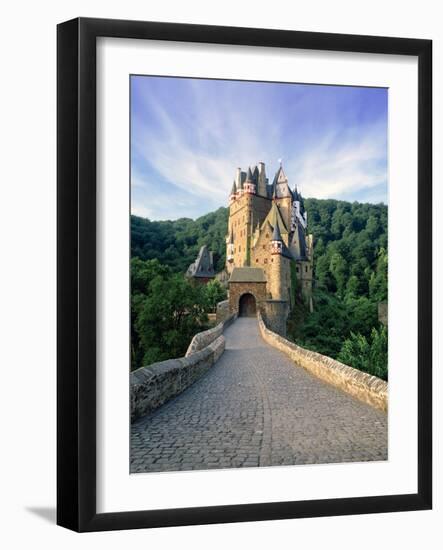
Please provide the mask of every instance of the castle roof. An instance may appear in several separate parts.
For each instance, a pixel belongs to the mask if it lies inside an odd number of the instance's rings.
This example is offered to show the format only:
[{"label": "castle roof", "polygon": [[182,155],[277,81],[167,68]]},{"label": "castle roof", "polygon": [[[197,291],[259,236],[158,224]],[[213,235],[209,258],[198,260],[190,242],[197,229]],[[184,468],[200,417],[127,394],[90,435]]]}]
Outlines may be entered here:
[{"label": "castle roof", "polygon": [[231,195],[236,194],[237,191],[235,182],[234,180],[231,192]]},{"label": "castle roof", "polygon": [[249,167],[247,172],[246,181],[249,182],[253,183],[254,180],[253,179],[251,168],[252,167]]},{"label": "castle roof", "polygon": [[270,210],[262,225],[263,228],[268,221],[273,229],[277,224],[281,234],[288,234],[288,230],[284,222],[278,206],[275,202],[273,202]]},{"label": "castle roof", "polygon": [[240,283],[245,282],[249,282],[266,283],[266,277],[264,272],[262,268],[242,267],[235,267],[232,272],[229,282],[238,282]]},{"label": "castle roof", "polygon": [[283,242],[279,228],[279,226],[277,222],[274,227],[272,237],[272,241],[276,241]]},{"label": "castle roof", "polygon": [[298,235],[299,239],[300,247],[300,254],[301,258],[305,258],[306,256],[306,246],[305,235],[303,230],[300,224],[297,224]]},{"label": "castle roof", "polygon": [[215,276],[213,264],[213,260],[212,253],[208,249],[206,245],[202,245],[196,259],[188,268],[186,275],[187,277],[202,278],[214,277]]},{"label": "castle roof", "polygon": [[[283,170],[283,166],[282,168],[281,164],[275,175],[273,181],[271,189],[272,194],[272,198],[281,198],[286,197],[293,196],[293,194],[289,187],[287,178]],[[278,184],[283,185],[283,188],[279,187],[278,188]]]}]

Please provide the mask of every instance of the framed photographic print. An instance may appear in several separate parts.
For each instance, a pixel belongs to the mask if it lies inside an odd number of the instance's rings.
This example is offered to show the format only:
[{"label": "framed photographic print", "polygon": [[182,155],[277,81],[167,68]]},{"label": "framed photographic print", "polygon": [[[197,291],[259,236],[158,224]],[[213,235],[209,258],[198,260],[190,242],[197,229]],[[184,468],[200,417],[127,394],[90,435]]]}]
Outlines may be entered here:
[{"label": "framed photographic print", "polygon": [[80,18],[58,25],[58,523],[77,532],[428,509],[432,506],[431,261],[431,179],[432,45],[430,40],[327,34],[290,31]]}]

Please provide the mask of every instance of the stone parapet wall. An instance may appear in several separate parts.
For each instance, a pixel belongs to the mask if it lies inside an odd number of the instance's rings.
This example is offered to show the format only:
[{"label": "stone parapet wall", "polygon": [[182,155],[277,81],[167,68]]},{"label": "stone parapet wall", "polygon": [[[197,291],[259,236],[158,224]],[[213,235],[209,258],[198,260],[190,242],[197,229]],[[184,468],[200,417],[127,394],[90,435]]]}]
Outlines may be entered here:
[{"label": "stone parapet wall", "polygon": [[388,411],[388,386],[387,382],[339,362],[333,359],[315,352],[307,350],[289,341],[268,329],[263,320],[262,316],[258,313],[258,318],[261,335],[266,342],[287,355],[297,364],[319,378],[378,409]]},{"label": "stone parapet wall", "polygon": [[131,421],[153,411],[186,389],[210,369],[222,354],[225,348],[225,339],[222,333],[225,327],[229,326],[235,319],[236,315],[231,315],[213,328],[195,335],[184,357],[159,362],[138,369],[130,374],[131,402]]},{"label": "stone parapet wall", "polygon": [[188,356],[156,363],[136,370],[130,374],[131,402],[131,420],[134,420],[153,411],[186,389],[210,369],[222,354],[225,348],[225,338],[221,334],[203,349]]},{"label": "stone parapet wall", "polygon": [[225,320],[226,318],[230,316],[229,307],[229,300],[226,300],[222,301],[217,304],[216,313],[216,320],[217,322],[221,322]]},{"label": "stone parapet wall", "polygon": [[185,357],[186,357],[201,350],[207,346],[219,337],[222,333],[225,327],[232,323],[235,317],[234,315],[230,315],[229,317],[224,320],[214,327],[205,331],[196,334],[193,338],[186,352]]}]

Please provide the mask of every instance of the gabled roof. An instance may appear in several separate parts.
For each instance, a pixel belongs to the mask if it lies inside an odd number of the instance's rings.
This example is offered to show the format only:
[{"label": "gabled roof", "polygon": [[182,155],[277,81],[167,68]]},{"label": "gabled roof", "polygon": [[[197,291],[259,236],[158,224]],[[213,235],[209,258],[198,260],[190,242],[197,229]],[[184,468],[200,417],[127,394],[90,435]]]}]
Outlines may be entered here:
[{"label": "gabled roof", "polygon": [[250,282],[265,283],[266,279],[264,271],[260,268],[244,267],[237,267],[233,269],[231,276],[229,280],[230,283]]},{"label": "gabled roof", "polygon": [[[280,166],[275,175],[273,180],[272,187],[272,198],[281,198],[285,197],[294,196],[288,184],[288,180],[283,170],[282,166]],[[277,183],[281,185],[285,184],[285,187],[283,187],[283,191],[282,193],[281,188],[277,187]]]},{"label": "gabled roof", "polygon": [[195,261],[189,266],[185,276],[198,278],[203,277],[207,278],[215,276],[213,264],[212,253],[210,253],[206,245],[202,245]]},{"label": "gabled roof", "polygon": [[273,229],[278,223],[281,234],[288,234],[288,229],[287,229],[280,212],[278,205],[273,201],[271,208],[262,225],[262,229],[268,221]]}]

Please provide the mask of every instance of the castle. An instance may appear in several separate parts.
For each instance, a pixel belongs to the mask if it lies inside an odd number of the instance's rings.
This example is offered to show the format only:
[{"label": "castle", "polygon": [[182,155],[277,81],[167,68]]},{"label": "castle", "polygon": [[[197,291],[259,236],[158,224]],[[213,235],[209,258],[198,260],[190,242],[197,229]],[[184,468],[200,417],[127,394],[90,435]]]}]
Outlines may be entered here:
[{"label": "castle", "polygon": [[258,308],[272,329],[284,335],[288,313],[295,306],[295,298],[298,293],[312,311],[313,236],[307,233],[307,214],[304,208],[303,200],[297,189],[291,190],[281,163],[271,184],[266,175],[264,162],[260,162],[257,166],[251,167],[245,172],[238,167],[229,199],[229,212],[228,231],[226,239],[226,268],[229,278],[229,311],[242,316],[255,315]]}]

